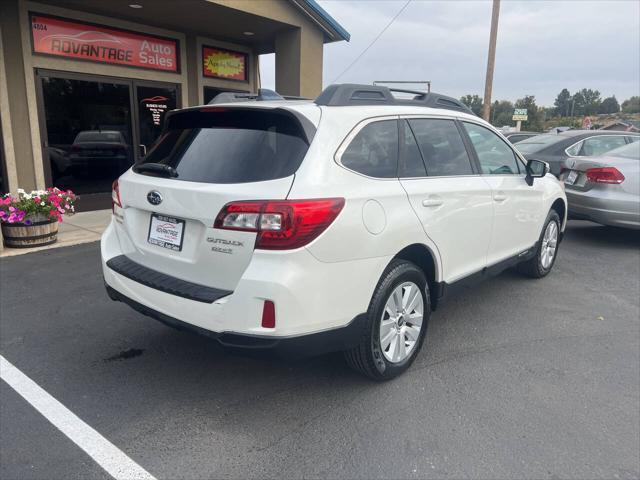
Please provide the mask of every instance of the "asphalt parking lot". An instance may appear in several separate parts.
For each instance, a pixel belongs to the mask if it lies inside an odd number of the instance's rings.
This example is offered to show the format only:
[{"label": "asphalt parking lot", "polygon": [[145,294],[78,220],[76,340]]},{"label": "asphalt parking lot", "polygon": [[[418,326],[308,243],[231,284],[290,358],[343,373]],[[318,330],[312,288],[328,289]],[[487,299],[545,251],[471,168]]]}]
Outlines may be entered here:
[{"label": "asphalt parking lot", "polygon": [[[288,364],[280,361],[228,355],[208,339],[172,330],[107,298],[103,287],[96,243],[3,259],[0,263],[0,354],[156,478],[640,478],[640,233],[602,227],[585,222],[571,222],[553,273],[544,280],[528,280],[510,271],[446,302],[432,317],[424,349],[409,373],[389,383],[375,384],[348,370],[338,354]],[[106,472],[5,383],[0,381],[0,475],[1,479],[109,478]]]}]

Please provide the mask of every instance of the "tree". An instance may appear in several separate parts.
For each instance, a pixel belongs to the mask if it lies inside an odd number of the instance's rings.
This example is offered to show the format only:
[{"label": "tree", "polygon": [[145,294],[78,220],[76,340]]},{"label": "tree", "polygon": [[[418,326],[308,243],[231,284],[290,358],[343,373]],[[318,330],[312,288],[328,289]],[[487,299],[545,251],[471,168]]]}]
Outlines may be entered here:
[{"label": "tree", "polygon": [[620,106],[615,96],[611,96],[604,99],[600,105],[599,110],[598,108],[598,113],[602,114],[606,114],[617,113],[620,111]]},{"label": "tree", "polygon": [[640,113],[640,96],[634,96],[622,102],[622,111],[625,113]]},{"label": "tree", "polygon": [[600,94],[598,90],[587,89],[583,88],[573,96],[572,102],[574,103],[573,108],[573,116],[592,115],[598,113],[601,101]]},{"label": "tree", "polygon": [[523,98],[519,99],[515,102],[515,109],[527,109],[528,120],[521,123],[524,130],[538,131],[542,131],[543,127],[543,122],[542,113],[539,109],[535,101],[535,96],[528,95]]},{"label": "tree", "polygon": [[477,116],[481,116],[483,103],[483,98],[476,95],[469,95],[464,96],[460,98],[460,101],[472,110]]},{"label": "tree", "polygon": [[568,89],[564,88],[558,95],[554,102],[555,110],[554,112],[556,116],[569,116],[570,114],[571,105],[572,97]]},{"label": "tree", "polygon": [[513,124],[512,118],[514,111],[514,106],[512,102],[506,100],[496,101],[492,105],[490,120],[492,124],[497,127],[500,127]]}]

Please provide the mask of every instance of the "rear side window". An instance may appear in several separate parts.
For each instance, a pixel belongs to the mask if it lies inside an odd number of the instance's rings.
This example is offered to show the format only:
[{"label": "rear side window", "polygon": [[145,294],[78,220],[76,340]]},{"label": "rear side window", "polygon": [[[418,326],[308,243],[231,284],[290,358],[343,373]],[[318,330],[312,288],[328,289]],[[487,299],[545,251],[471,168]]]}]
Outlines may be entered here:
[{"label": "rear side window", "polygon": [[201,111],[179,113],[171,118],[167,129],[152,147],[141,163],[152,163],[167,164],[176,169],[178,180],[212,183],[245,183],[272,180],[293,175],[300,165],[308,149],[305,135],[296,119],[282,113],[262,110],[222,110],[205,112]]},{"label": "rear side window", "polygon": [[379,178],[397,178],[398,152],[398,124],[396,120],[385,120],[368,124],[360,130],[340,157],[340,161],[344,167],[367,176]]},{"label": "rear side window", "polygon": [[453,120],[431,119],[414,119],[408,121],[417,141],[425,163],[428,176],[444,176],[473,175],[473,171],[468,153],[458,130]]}]

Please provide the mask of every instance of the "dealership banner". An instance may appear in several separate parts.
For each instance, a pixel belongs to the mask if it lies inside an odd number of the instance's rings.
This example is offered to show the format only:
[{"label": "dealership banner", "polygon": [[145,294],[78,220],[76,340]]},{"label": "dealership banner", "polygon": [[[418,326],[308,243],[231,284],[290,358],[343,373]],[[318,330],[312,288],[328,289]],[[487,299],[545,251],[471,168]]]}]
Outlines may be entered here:
[{"label": "dealership banner", "polygon": [[242,52],[238,52],[211,47],[203,46],[203,75],[207,77],[211,77],[234,80],[247,81],[247,54]]},{"label": "dealership banner", "polygon": [[34,14],[31,18],[31,27],[34,52],[44,54],[81,59],[103,63],[123,65],[173,72],[178,72],[178,42],[174,40],[152,36],[111,28]]}]

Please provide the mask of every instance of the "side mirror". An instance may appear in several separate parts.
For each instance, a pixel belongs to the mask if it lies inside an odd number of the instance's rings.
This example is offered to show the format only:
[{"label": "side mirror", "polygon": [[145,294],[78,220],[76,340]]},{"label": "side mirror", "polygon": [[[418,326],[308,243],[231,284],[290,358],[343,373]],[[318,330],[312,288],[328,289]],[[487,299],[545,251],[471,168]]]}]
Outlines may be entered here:
[{"label": "side mirror", "polygon": [[548,163],[543,161],[534,159],[530,159],[527,163],[526,168],[526,181],[529,186],[533,185],[533,178],[541,178],[545,176],[550,172],[550,167]]},{"label": "side mirror", "polygon": [[147,153],[147,150],[146,145],[142,144],[140,144],[139,147],[139,154],[141,158],[145,157]]}]

